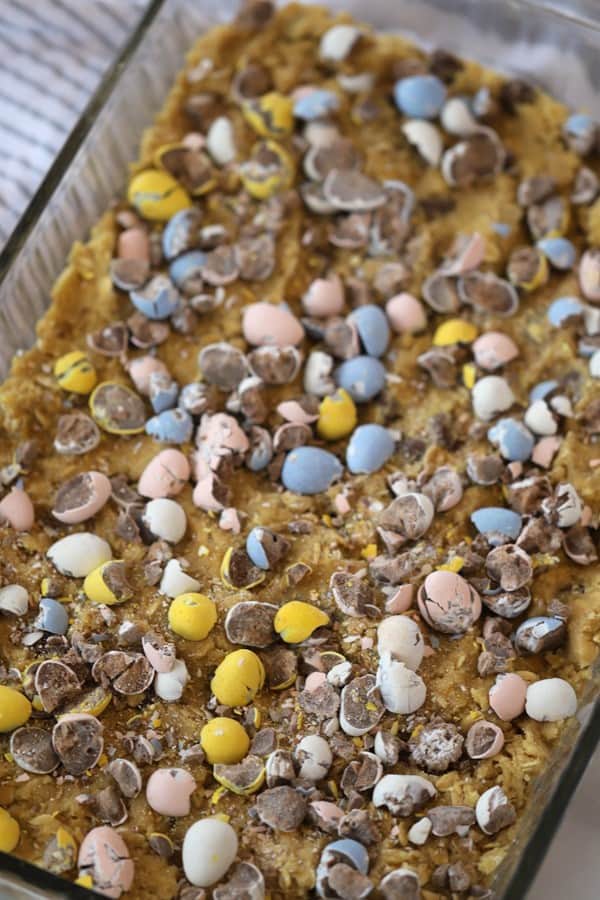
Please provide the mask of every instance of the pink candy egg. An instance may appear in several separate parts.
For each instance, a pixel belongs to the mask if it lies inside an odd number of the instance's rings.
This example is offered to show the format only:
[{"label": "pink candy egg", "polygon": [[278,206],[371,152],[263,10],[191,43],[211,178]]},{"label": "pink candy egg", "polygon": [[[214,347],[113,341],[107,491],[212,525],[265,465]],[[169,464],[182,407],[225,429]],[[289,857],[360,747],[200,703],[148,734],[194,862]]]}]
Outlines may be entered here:
[{"label": "pink candy egg", "polygon": [[329,317],[341,314],[344,306],[344,288],[341,280],[338,275],[332,275],[327,278],[318,278],[313,281],[302,299],[302,304],[307,315],[318,317]]},{"label": "pink candy egg", "polygon": [[551,466],[554,457],[560,448],[562,441],[561,437],[555,435],[542,437],[535,445],[531,455],[531,459],[534,464],[547,469]]},{"label": "pink candy egg", "polygon": [[142,473],[138,485],[138,491],[142,496],[153,499],[176,496],[182,491],[190,476],[190,465],[183,453],[174,449],[166,449],[155,456],[148,464]]},{"label": "pink candy egg", "polygon": [[279,306],[265,302],[257,302],[246,307],[243,312],[242,330],[247,342],[255,346],[266,345],[273,345],[281,347],[299,344],[304,336],[304,329],[298,319],[284,306]]},{"label": "pink candy egg", "polygon": [[57,520],[67,524],[78,524],[85,521],[95,515],[106,503],[111,495],[112,490],[110,481],[106,475],[96,471],[88,471],[72,478],[59,489],[52,514]]},{"label": "pink candy egg", "polygon": [[34,506],[28,494],[22,489],[18,487],[13,487],[10,491],[0,502],[0,522],[7,522],[14,530],[19,532],[28,531],[33,527],[35,517]]},{"label": "pink candy egg", "polygon": [[330,801],[312,801],[310,806],[318,820],[322,821],[325,826],[331,827],[331,833],[337,832],[337,825],[344,815],[343,811],[337,805]]},{"label": "pink candy egg", "polygon": [[91,875],[94,889],[105,896],[117,900],[123,893],[131,888],[134,876],[134,864],[130,857],[128,848],[124,841],[117,831],[108,826],[101,826],[91,830],[82,841],[79,852],[78,863],[80,876]]},{"label": "pink candy egg", "polygon": [[393,594],[388,597],[385,604],[385,608],[386,612],[395,614],[399,613],[403,613],[412,607],[415,590],[415,586],[411,584],[406,584],[400,586]]},{"label": "pink candy egg", "polygon": [[[224,508],[224,504],[219,498],[219,481],[217,477],[214,473],[210,472],[199,479],[193,491],[192,499],[195,506],[208,512],[221,512]],[[224,487],[221,483],[220,488]]]},{"label": "pink candy egg", "polygon": [[150,388],[150,376],[155,373],[159,373],[168,376],[169,372],[165,364],[160,359],[147,355],[129,361],[127,365],[127,371],[135,385],[136,389],[143,395],[148,396]]},{"label": "pink candy egg", "polygon": [[500,332],[492,331],[483,334],[474,341],[472,349],[476,364],[481,368],[487,371],[493,371],[507,364],[519,355],[519,350],[512,338]]},{"label": "pink candy egg", "polygon": [[495,724],[485,720],[479,720],[472,725],[467,734],[465,747],[470,758],[473,759],[485,759],[493,757],[499,753],[504,745],[505,741],[504,735],[501,729]]},{"label": "pink candy egg", "polygon": [[451,259],[444,263],[441,270],[448,275],[459,275],[478,267],[484,258],[486,246],[485,240],[481,234],[477,232],[471,235],[460,235],[456,242],[453,255]]},{"label": "pink candy egg", "polygon": [[148,234],[144,229],[136,227],[127,229],[120,234],[118,239],[117,254],[118,258],[126,259],[149,260],[150,251]]},{"label": "pink candy egg", "polygon": [[222,510],[219,520],[219,528],[225,531],[230,531],[235,534],[239,534],[241,530],[241,523],[238,511],[233,507],[228,507]]},{"label": "pink candy egg", "polygon": [[494,684],[489,691],[489,705],[499,718],[505,721],[510,721],[523,713],[525,707],[527,688],[527,682],[515,673],[498,675]]},{"label": "pink candy egg", "polygon": [[423,330],[426,326],[427,320],[425,310],[422,303],[411,294],[406,292],[391,297],[387,302],[385,308],[390,325],[396,333],[406,333],[413,334]]},{"label": "pink candy egg", "polygon": [[314,671],[308,675],[305,682],[304,689],[310,692],[313,692],[317,690],[325,684],[327,680],[326,674],[324,672]]},{"label": "pink candy egg", "polygon": [[147,802],[154,811],[162,815],[174,817],[187,816],[191,808],[190,798],[197,785],[195,779],[187,770],[180,768],[162,768],[154,771],[147,782],[146,791]]},{"label": "pink candy egg", "polygon": [[319,417],[318,413],[310,413],[296,400],[288,400],[280,403],[277,407],[277,412],[287,421],[296,424],[310,424],[316,421]]},{"label": "pink candy egg", "polygon": [[460,634],[468,630],[481,615],[482,607],[481,600],[476,590],[461,576],[450,571],[438,570],[429,574],[420,588],[417,597],[419,610],[423,618],[432,628],[443,633]]}]

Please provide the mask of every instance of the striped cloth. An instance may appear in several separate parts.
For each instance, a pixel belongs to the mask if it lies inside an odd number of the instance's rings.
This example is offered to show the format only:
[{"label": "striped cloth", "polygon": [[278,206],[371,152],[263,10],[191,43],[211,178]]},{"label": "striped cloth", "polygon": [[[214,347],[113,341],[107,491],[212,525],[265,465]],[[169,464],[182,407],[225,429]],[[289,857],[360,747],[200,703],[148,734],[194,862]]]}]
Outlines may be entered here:
[{"label": "striped cloth", "polygon": [[0,0],[0,247],[4,244],[59,151],[105,72],[143,14],[147,0]]}]

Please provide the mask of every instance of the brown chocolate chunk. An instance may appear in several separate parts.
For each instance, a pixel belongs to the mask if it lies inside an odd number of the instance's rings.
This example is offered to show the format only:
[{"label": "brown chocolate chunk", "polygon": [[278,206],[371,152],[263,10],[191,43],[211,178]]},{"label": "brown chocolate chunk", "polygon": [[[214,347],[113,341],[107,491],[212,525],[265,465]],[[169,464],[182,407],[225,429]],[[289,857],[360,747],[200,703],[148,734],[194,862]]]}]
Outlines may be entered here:
[{"label": "brown chocolate chunk", "polygon": [[127,323],[130,333],[130,339],[132,344],[139,349],[150,349],[165,342],[170,334],[170,328],[168,322],[151,320],[137,310],[127,319]]},{"label": "brown chocolate chunk", "polygon": [[233,79],[232,86],[232,92],[238,102],[259,97],[271,90],[273,82],[269,71],[258,62],[250,62],[236,73]]},{"label": "brown chocolate chunk", "polygon": [[72,413],[60,416],[54,441],[54,446],[57,452],[66,455],[82,455],[94,449],[100,443],[100,432],[97,425],[89,416],[81,412],[77,411]]},{"label": "brown chocolate chunk", "polygon": [[557,185],[556,181],[553,177],[545,175],[540,175],[536,176],[532,176],[521,181],[518,186],[517,193],[517,201],[519,205],[526,208],[532,205],[537,204],[547,199],[557,192]]},{"label": "brown chocolate chunk", "polygon": [[286,785],[282,785],[265,790],[257,797],[256,808],[262,822],[277,831],[293,831],[301,825],[307,813],[307,802],[296,790]]},{"label": "brown chocolate chunk", "polygon": [[269,0],[243,0],[235,21],[241,27],[251,30],[259,29],[268,23],[274,13],[274,4]]},{"label": "brown chocolate chunk", "polygon": [[93,807],[95,815],[103,822],[113,826],[117,826],[125,822],[128,816],[128,810],[119,792],[118,787],[114,784],[110,784],[95,795],[93,799]]},{"label": "brown chocolate chunk", "polygon": [[216,94],[207,92],[193,94],[186,98],[183,104],[183,111],[187,115],[194,125],[202,131],[207,131],[211,123],[217,116],[221,107],[221,100]]},{"label": "brown chocolate chunk", "polygon": [[492,835],[513,824],[516,819],[516,812],[514,806],[509,800],[501,787],[496,786],[482,794],[484,800],[483,809],[478,802],[476,813],[478,824],[485,834]]},{"label": "brown chocolate chunk", "polygon": [[243,547],[234,548],[229,558],[226,572],[224,573],[228,583],[237,588],[246,588],[251,585],[264,579],[264,574],[261,569],[254,565]]},{"label": "brown chocolate chunk", "polygon": [[518,78],[513,78],[505,81],[502,85],[500,90],[499,99],[502,106],[505,111],[510,114],[515,114],[518,110],[519,105],[532,103],[535,99],[536,94],[535,89],[530,83]]},{"label": "brown chocolate chunk", "polygon": [[463,303],[473,306],[476,310],[503,317],[512,316],[518,308],[519,298],[514,286],[509,282],[497,276],[491,272],[472,271],[460,277],[457,284],[459,296]]},{"label": "brown chocolate chunk", "polygon": [[522,515],[533,515],[540,512],[541,502],[552,495],[552,484],[547,476],[531,476],[506,486],[506,497],[511,508]]},{"label": "brown chocolate chunk", "polygon": [[138,795],[142,788],[142,779],[138,768],[133,761],[122,758],[114,758],[106,768],[107,773],[110,774],[117,784],[122,794],[128,799],[132,799]]},{"label": "brown chocolate chunk", "polygon": [[[359,249],[365,247],[368,240],[371,217],[369,213],[355,212],[346,215],[338,215],[329,229],[329,242],[335,246],[344,249]],[[321,186],[311,185],[311,191],[313,202],[312,209],[316,212],[314,197],[316,191],[323,191]],[[329,211],[330,207],[321,209],[322,213]]]},{"label": "brown chocolate chunk", "polygon": [[259,730],[254,736],[251,743],[249,752],[254,755],[259,756],[267,756],[276,750],[277,742],[277,736],[274,728],[266,727]]},{"label": "brown chocolate chunk", "polygon": [[379,888],[384,900],[420,900],[421,894],[418,875],[410,869],[405,868],[401,868],[391,872],[384,877],[380,883]]},{"label": "brown chocolate chunk", "polygon": [[356,678],[343,688],[341,697],[340,716],[340,723],[343,731],[353,736],[364,734],[376,726],[382,717],[385,710],[376,683],[376,677],[370,673]]},{"label": "brown chocolate chunk", "polygon": [[428,809],[427,814],[432,823],[432,831],[435,836],[444,837],[454,834],[465,836],[470,826],[474,824],[476,820],[474,811],[472,807],[464,806],[439,806]]},{"label": "brown chocolate chunk", "polygon": [[373,753],[366,751],[361,751],[357,759],[352,761],[344,770],[340,783],[343,792],[347,797],[351,797],[354,792],[362,792],[367,791],[373,788],[383,775],[383,766],[380,759]]},{"label": "brown chocolate chunk", "polygon": [[298,700],[301,707],[304,711],[320,720],[330,718],[335,715],[340,707],[340,698],[338,693],[330,683],[326,682],[313,690],[303,690],[298,696]]},{"label": "brown chocolate chunk", "polygon": [[160,833],[154,832],[148,838],[148,844],[151,850],[164,860],[170,859],[173,855],[174,851],[174,847],[172,842],[168,836]]},{"label": "brown chocolate chunk", "polygon": [[258,900],[265,895],[264,877],[258,868],[251,863],[245,861],[237,863],[227,882],[214,888],[212,892],[213,900]]},{"label": "brown chocolate chunk", "polygon": [[477,668],[479,674],[483,677],[492,674],[498,674],[505,673],[508,668],[508,661],[515,657],[515,653],[510,639],[500,632],[495,632],[486,637],[485,642],[485,649],[478,658]]},{"label": "brown chocolate chunk", "polygon": [[35,774],[47,774],[53,771],[59,764],[59,760],[53,748],[51,734],[41,728],[30,726],[25,726],[13,732],[10,739],[10,752],[16,764],[25,771]]},{"label": "brown chocolate chunk", "polygon": [[239,277],[246,281],[265,281],[273,274],[276,260],[276,246],[272,234],[265,233],[255,237],[251,236],[241,237],[234,247],[235,260],[239,271]]},{"label": "brown chocolate chunk", "polygon": [[453,766],[461,758],[464,739],[458,728],[454,724],[446,722],[431,722],[423,727],[409,743],[411,758],[415,764],[432,773],[443,773]]},{"label": "brown chocolate chunk", "polygon": [[215,385],[224,391],[232,391],[248,373],[248,364],[245,356],[237,347],[225,342],[220,342],[207,345],[200,351],[198,362],[202,375],[207,382]]},{"label": "brown chocolate chunk", "polygon": [[458,376],[458,365],[451,351],[446,348],[433,348],[421,354],[417,357],[417,362],[419,366],[427,372],[435,386],[442,389],[449,389],[453,387],[457,384]]},{"label": "brown chocolate chunk", "polygon": [[534,239],[538,240],[554,232],[559,232],[563,229],[565,218],[567,214],[564,199],[559,195],[553,195],[545,200],[530,206],[527,210],[527,223],[530,231]]},{"label": "brown chocolate chunk", "polygon": [[598,553],[589,529],[585,527],[575,525],[564,532],[562,539],[563,548],[566,555],[574,562],[583,566],[592,564],[598,560]]},{"label": "brown chocolate chunk", "polygon": [[336,604],[343,613],[352,617],[377,617],[380,613],[378,608],[374,602],[375,598],[373,589],[365,577],[363,573],[351,573],[345,570],[337,570],[331,577],[329,586]]},{"label": "brown chocolate chunk", "polygon": [[524,286],[534,281],[544,261],[544,257],[541,251],[537,247],[527,246],[522,246],[513,250],[509,258],[507,266],[507,276],[512,283],[519,286]]},{"label": "brown chocolate chunk", "polygon": [[285,647],[276,647],[272,649],[263,651],[260,655],[262,661],[265,668],[267,681],[270,689],[275,690],[282,689],[292,683],[297,673],[297,658],[295,653],[291,650]]},{"label": "brown chocolate chunk", "polygon": [[521,548],[515,544],[505,544],[491,550],[488,554],[486,560],[486,570],[488,574],[495,582],[499,583],[501,588],[506,591],[513,591],[523,588],[533,577],[533,566],[529,555]]},{"label": "brown chocolate chunk", "polygon": [[378,843],[381,839],[381,833],[377,826],[373,821],[369,811],[362,809],[356,809],[350,811],[340,818],[337,827],[338,833],[341,838],[349,838],[357,841],[365,846],[369,846]]},{"label": "brown chocolate chunk", "polygon": [[147,418],[145,405],[143,399],[131,390],[120,384],[113,382],[106,382],[97,387],[94,393],[94,413],[105,429],[119,431],[133,431],[143,428]]},{"label": "brown chocolate chunk", "polygon": [[436,49],[430,54],[429,61],[429,71],[448,84],[452,83],[457,73],[463,69],[463,63],[455,56],[451,53],[442,49]]},{"label": "brown chocolate chunk", "polygon": [[62,661],[50,659],[41,662],[35,673],[35,688],[45,711],[49,713],[53,712],[63,704],[77,696],[81,690],[81,685],[79,679],[73,670]]},{"label": "brown chocolate chunk", "polygon": [[94,665],[92,669],[92,677],[106,689],[110,687],[119,693],[129,695],[141,693],[150,687],[154,678],[154,670],[145,656],[140,653],[128,653],[124,651],[107,651]]},{"label": "brown chocolate chunk", "polygon": [[127,258],[114,258],[110,264],[110,276],[114,286],[120,290],[127,292],[142,288],[148,280],[150,273],[150,266],[148,261],[143,259]]},{"label": "brown chocolate chunk", "polygon": [[280,347],[267,345],[255,349],[247,356],[252,372],[267,385],[280,385],[287,384],[293,381],[299,372],[302,361],[302,354],[293,346]]},{"label": "brown chocolate chunk", "polygon": [[500,589],[496,591],[482,591],[481,598],[485,606],[497,615],[507,619],[512,619],[517,617],[527,610],[531,602],[531,594],[528,587],[524,586],[513,591]]},{"label": "brown chocolate chunk", "polygon": [[77,714],[62,717],[55,725],[52,732],[52,745],[66,771],[71,775],[78,776],[82,775],[86,770],[94,767],[101,756],[104,744],[102,735],[103,727],[99,720],[94,716],[86,714]]},{"label": "brown chocolate chunk", "polygon": [[89,348],[103,356],[112,357],[119,357],[126,351],[129,339],[129,331],[125,323],[121,322],[115,322],[87,335],[87,341]]},{"label": "brown chocolate chunk", "polygon": [[334,893],[326,896],[332,896],[341,900],[361,900],[369,895],[373,888],[373,884],[368,877],[343,861],[332,866],[328,871],[327,877],[328,889]]},{"label": "brown chocolate chunk", "polygon": [[323,191],[325,198],[336,209],[349,212],[366,212],[383,205],[387,199],[385,191],[379,183],[355,169],[345,169],[333,168],[326,177],[323,183]]},{"label": "brown chocolate chunk", "polygon": [[265,648],[275,641],[277,637],[273,626],[274,618],[277,612],[277,607],[271,604],[257,601],[242,601],[232,606],[228,613],[225,622],[225,630],[228,640],[235,644],[239,644],[249,647]]},{"label": "brown chocolate chunk", "polygon": [[528,553],[553,553],[560,549],[563,536],[560,529],[548,522],[540,518],[534,517],[529,520],[524,526],[517,540],[517,545]]}]

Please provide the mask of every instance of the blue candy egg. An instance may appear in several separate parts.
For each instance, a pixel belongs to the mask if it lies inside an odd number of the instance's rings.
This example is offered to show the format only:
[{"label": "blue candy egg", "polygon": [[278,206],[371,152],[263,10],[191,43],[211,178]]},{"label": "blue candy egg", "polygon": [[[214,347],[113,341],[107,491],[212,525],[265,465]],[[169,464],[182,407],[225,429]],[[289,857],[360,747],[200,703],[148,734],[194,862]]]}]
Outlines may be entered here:
[{"label": "blue candy egg", "polygon": [[583,304],[577,297],[565,296],[557,299],[552,302],[547,312],[547,316],[551,324],[556,327],[560,327],[566,323],[569,318],[582,315],[584,310]]},{"label": "blue candy egg", "polygon": [[189,248],[195,237],[195,232],[198,228],[199,217],[196,209],[192,207],[178,211],[167,223],[162,233],[162,246],[164,258],[170,261]]},{"label": "blue candy egg", "polygon": [[368,356],[380,357],[384,354],[388,346],[390,338],[390,330],[387,317],[381,307],[371,304],[360,306],[349,315],[348,319],[355,324],[362,344]]},{"label": "blue candy egg", "polygon": [[365,875],[367,874],[369,867],[369,858],[367,850],[362,844],[355,840],[351,839],[340,839],[329,844],[323,849],[321,860],[327,856],[335,856],[340,855],[349,859],[353,868]]},{"label": "blue candy egg", "polygon": [[529,394],[529,398],[532,403],[538,400],[543,399],[550,393],[560,386],[556,380],[546,380],[539,383],[532,388]]},{"label": "blue candy egg", "polygon": [[502,418],[488,430],[487,436],[491,443],[498,447],[502,456],[509,461],[524,461],[529,459],[535,443],[535,439],[530,431],[521,421],[511,418]]},{"label": "blue candy egg", "polygon": [[159,373],[160,378],[155,380],[150,375],[150,402],[155,413],[159,413],[172,408],[177,404],[179,393],[179,387],[178,383]]},{"label": "blue candy egg", "polygon": [[555,649],[563,643],[566,637],[567,630],[565,620],[550,616],[536,616],[525,620],[518,627],[514,636],[514,642],[517,649],[523,653],[538,653],[548,650]]},{"label": "blue candy egg", "polygon": [[432,119],[438,115],[446,97],[446,88],[443,82],[437,77],[433,75],[416,75],[403,78],[396,82],[394,89],[394,99],[399,110],[405,115],[412,118]]},{"label": "blue candy egg", "polygon": [[183,254],[172,261],[169,267],[169,274],[172,281],[181,289],[189,279],[201,279],[206,256],[201,250],[192,250]]},{"label": "blue candy egg", "polygon": [[194,426],[193,420],[189,413],[180,407],[173,409],[168,409],[162,412],[148,420],[145,427],[146,433],[160,442],[182,444],[190,440],[193,432]]},{"label": "blue candy egg", "polygon": [[256,426],[251,429],[251,447],[245,459],[245,464],[247,468],[254,472],[261,471],[269,465],[273,456],[273,449],[271,436],[267,429]]},{"label": "blue candy egg", "polygon": [[518,537],[522,527],[522,519],[519,514],[510,509],[502,507],[485,507],[474,511],[469,518],[479,533],[485,535],[493,546],[503,543],[502,536],[506,537],[513,541]]},{"label": "blue candy egg", "polygon": [[493,231],[502,237],[508,237],[512,231],[512,227],[509,223],[495,222],[491,226]]},{"label": "blue candy egg", "polygon": [[66,608],[59,602],[52,598],[45,597],[40,600],[39,607],[39,612],[36,621],[36,625],[42,630],[52,634],[61,635],[66,635],[69,625],[69,620]]},{"label": "blue candy egg", "polygon": [[571,241],[563,237],[551,237],[542,239],[537,242],[537,246],[555,268],[563,270],[569,269],[574,266],[576,258],[576,250]]},{"label": "blue candy egg", "polygon": [[302,94],[295,100],[293,110],[295,117],[306,121],[310,121],[327,116],[328,114],[337,110],[339,106],[339,99],[336,93],[325,89],[315,89]]},{"label": "blue candy egg", "polygon": [[282,539],[269,529],[261,527],[255,527],[250,532],[246,541],[246,550],[250,558],[255,565],[261,569],[266,570],[270,569],[269,561],[263,545],[263,538],[266,532],[272,542],[279,540],[280,544]]},{"label": "blue candy egg", "polygon": [[349,471],[355,474],[370,474],[380,469],[394,453],[395,447],[395,441],[388,428],[375,424],[366,424],[355,429],[349,441],[346,453],[346,461]]},{"label": "blue candy egg", "polygon": [[576,113],[569,116],[564,125],[564,130],[566,134],[578,137],[586,136],[589,132],[594,130],[596,126],[595,120],[589,115],[584,113]]},{"label": "blue candy egg", "polygon": [[281,473],[281,480],[286,489],[299,494],[312,495],[322,492],[328,489],[334,481],[342,475],[343,466],[334,454],[319,448],[310,446],[302,446],[288,452],[284,461]]},{"label": "blue candy egg", "polygon": [[176,311],[180,303],[180,295],[170,280],[165,275],[157,275],[148,282],[144,287],[130,292],[130,299],[135,308],[149,319],[156,320],[166,319]]},{"label": "blue candy egg", "polygon": [[386,370],[382,363],[374,357],[361,355],[343,362],[336,370],[335,375],[337,386],[344,388],[357,403],[363,403],[367,402],[380,393],[385,384]]}]

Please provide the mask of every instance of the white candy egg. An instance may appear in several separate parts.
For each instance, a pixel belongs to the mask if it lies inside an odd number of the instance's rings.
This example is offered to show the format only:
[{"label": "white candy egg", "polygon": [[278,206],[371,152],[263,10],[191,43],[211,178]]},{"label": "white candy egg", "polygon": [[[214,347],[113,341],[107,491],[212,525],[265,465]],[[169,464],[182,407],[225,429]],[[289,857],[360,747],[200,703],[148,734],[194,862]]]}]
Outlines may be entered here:
[{"label": "white candy egg", "polygon": [[441,159],[443,148],[443,142],[441,134],[434,124],[428,121],[415,119],[407,122],[402,126],[402,130],[409,143],[415,147],[421,156],[430,166],[437,167]]},{"label": "white candy egg", "polygon": [[361,31],[358,27],[347,24],[340,24],[332,27],[323,34],[320,42],[319,51],[320,59],[328,61],[339,62],[346,58],[361,35]]},{"label": "white candy egg", "polygon": [[190,678],[185,662],[182,660],[176,660],[171,670],[167,672],[157,672],[154,682],[154,690],[158,697],[167,702],[176,702],[181,698],[184,688]]},{"label": "white candy egg", "polygon": [[589,371],[591,376],[595,378],[600,378],[600,350],[597,350],[591,357],[589,363]]},{"label": "white candy egg", "polygon": [[422,678],[403,663],[394,660],[389,653],[385,653],[380,656],[379,666],[377,672],[377,684],[385,707],[391,712],[407,715],[413,713],[422,706],[426,698],[426,686]]},{"label": "white candy egg", "polygon": [[419,846],[425,844],[432,830],[432,821],[426,816],[417,821],[408,831],[408,840],[413,844]]},{"label": "white candy egg", "polygon": [[489,421],[498,414],[507,410],[511,407],[515,400],[513,393],[505,379],[499,376],[492,375],[481,378],[477,381],[472,390],[472,405],[476,416],[483,421]]},{"label": "white candy egg", "polygon": [[408,616],[403,615],[389,616],[382,620],[378,627],[378,655],[389,654],[397,661],[404,663],[409,669],[416,671],[421,663],[424,652],[424,643],[422,634],[417,623]]},{"label": "white candy egg", "polygon": [[541,680],[530,685],[527,690],[526,701],[526,712],[529,717],[537,721],[543,722],[547,721],[551,722],[559,721],[574,715],[577,708],[577,698],[574,689],[566,680],[559,678],[550,678]]},{"label": "white candy egg", "polygon": [[84,578],[103,563],[112,560],[112,552],[109,544],[103,539],[97,535],[89,532],[77,532],[66,536],[52,544],[46,554],[55,567],[61,574],[73,577]]},{"label": "white candy egg", "polygon": [[168,561],[163,574],[160,585],[160,592],[171,598],[175,598],[181,594],[189,592],[197,592],[200,588],[200,582],[186,573],[182,568],[180,561],[177,559],[172,559]]},{"label": "white candy egg", "polygon": [[29,594],[25,588],[16,584],[10,584],[0,588],[0,611],[18,616],[24,615],[28,609]]},{"label": "white candy egg", "polygon": [[300,741],[295,750],[295,756],[300,764],[299,777],[315,782],[325,777],[331,765],[333,758],[329,744],[324,738],[318,735],[308,735]]},{"label": "white candy egg", "polygon": [[180,541],[184,536],[187,525],[187,519],[184,509],[177,501],[167,498],[158,498],[147,503],[143,514],[143,522],[154,537],[174,544]]},{"label": "white candy egg", "polygon": [[236,152],[233,129],[230,119],[224,116],[219,116],[212,123],[208,131],[206,141],[206,146],[211,157],[217,165],[223,166],[233,161],[236,156]]},{"label": "white candy egg", "polygon": [[560,528],[568,528],[578,523],[583,512],[583,503],[574,486],[570,483],[560,483],[557,487],[555,493],[557,504],[557,523]]},{"label": "white candy egg", "polygon": [[331,374],[333,370],[334,361],[332,356],[322,351],[315,350],[310,353],[306,362],[304,370],[304,390],[308,393],[319,397],[323,397],[334,392],[336,388],[336,386]]},{"label": "white candy egg", "polygon": [[447,133],[458,136],[465,137],[471,134],[479,128],[479,124],[472,114],[468,104],[464,98],[460,97],[450,97],[443,105],[440,115],[440,119],[442,126]]},{"label": "white candy egg", "polygon": [[207,887],[219,881],[226,873],[234,861],[238,850],[238,838],[232,826],[218,818],[206,818],[196,821],[185,833],[182,850],[182,860],[185,876],[192,885],[199,887]]},{"label": "white candy egg", "polygon": [[427,779],[421,776],[396,774],[387,774],[382,777],[375,786],[372,797],[373,804],[377,807],[386,806],[395,815],[408,816],[415,810],[420,808],[436,796],[437,791],[434,785]]},{"label": "white candy egg", "polygon": [[524,415],[524,422],[531,431],[538,435],[542,435],[546,436],[556,434],[558,429],[558,425],[548,405],[544,399],[538,399],[531,404]]}]

